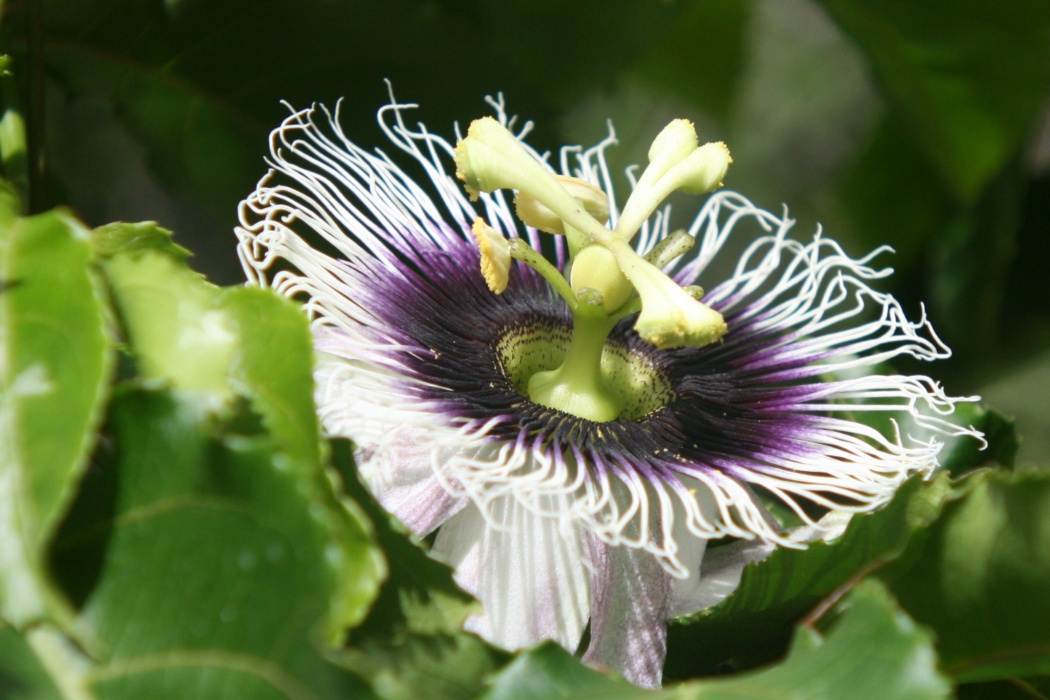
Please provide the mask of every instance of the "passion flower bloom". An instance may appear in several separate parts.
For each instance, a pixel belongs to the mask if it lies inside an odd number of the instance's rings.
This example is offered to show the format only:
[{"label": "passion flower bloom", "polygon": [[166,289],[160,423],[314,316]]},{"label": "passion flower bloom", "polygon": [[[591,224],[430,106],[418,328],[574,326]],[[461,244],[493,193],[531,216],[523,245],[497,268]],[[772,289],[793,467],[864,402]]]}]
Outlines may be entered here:
[{"label": "passion flower bloom", "polygon": [[[935,469],[944,437],[976,433],[946,420],[957,402],[928,377],[875,374],[876,367],[901,355],[932,361],[949,355],[924,318],[910,322],[895,299],[868,286],[891,272],[871,265],[876,253],[855,260],[828,238],[794,239],[791,219],[763,211],[738,194],[721,190],[708,198],[688,230],[671,232],[663,199],[673,191],[704,192],[719,186],[731,159],[722,144],[699,145],[689,122],[675,121],[654,140],[648,165],[619,209],[604,156],[614,134],[591,149],[563,148],[556,161],[527,148],[500,101],[490,100],[496,117],[477,121],[457,146],[404,120],[407,105],[392,103],[379,111],[379,123],[401,159],[363,149],[345,137],[335,113],[321,106],[294,112],[271,134],[270,171],[240,208],[239,253],[250,282],[303,301],[317,347],[316,398],[326,431],[353,439],[360,472],[381,503],[421,537],[437,531],[433,549],[453,564],[457,581],[483,604],[467,626],[498,645],[514,650],[548,638],[575,651],[589,623],[588,664],[612,668],[641,686],[659,686],[669,619],[712,604],[729,589],[748,555],[720,556],[718,567],[701,566],[707,540],[726,536],[765,545],[799,546],[803,537],[782,528],[765,507],[778,500],[816,533],[819,514],[866,511],[886,502],[906,477]],[[883,434],[855,417],[874,411],[906,414],[923,435]],[[717,278],[711,264],[732,234],[749,241],[742,256]]]}]

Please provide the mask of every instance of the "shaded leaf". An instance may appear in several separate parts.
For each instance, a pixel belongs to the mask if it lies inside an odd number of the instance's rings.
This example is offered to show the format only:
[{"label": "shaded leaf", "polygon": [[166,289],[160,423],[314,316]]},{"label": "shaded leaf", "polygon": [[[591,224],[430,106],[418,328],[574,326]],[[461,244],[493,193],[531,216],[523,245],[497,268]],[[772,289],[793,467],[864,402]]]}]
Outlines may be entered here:
[{"label": "shaded leaf", "polygon": [[953,415],[953,422],[962,425],[969,425],[982,432],[988,445],[982,449],[982,444],[975,440],[965,437],[949,440],[939,456],[942,467],[956,475],[975,468],[991,464],[996,464],[1012,469],[1019,446],[1019,439],[1013,421],[995,409],[978,403],[958,404]]},{"label": "shaded leaf", "polygon": [[[51,14],[46,60],[52,74],[63,88],[71,94],[103,95],[112,102],[120,124],[132,141],[145,149],[149,166],[161,180],[198,195],[199,200],[214,207],[220,201],[235,202],[250,186],[260,167],[261,149],[266,129],[230,107],[230,94],[212,93],[204,85],[179,75],[177,53],[195,43],[179,41],[161,5],[149,6],[131,2],[87,3],[74,7],[63,4]],[[138,34],[134,43],[96,34],[99,24],[109,24],[112,31]],[[53,27],[86,10],[97,15],[75,27]],[[118,173],[102,174],[113,182],[119,182]],[[212,56],[222,56],[228,53],[217,46]],[[96,144],[84,143],[79,147],[88,150]],[[111,22],[98,22],[108,14]],[[80,133],[81,138],[90,138],[90,133]],[[275,99],[272,111],[279,109]]]},{"label": "shaded leaf", "polygon": [[6,700],[67,700],[53,679],[36,651],[26,637],[7,625],[0,623],[0,696]]},{"label": "shaded leaf", "polygon": [[[662,39],[673,33],[686,13],[687,5],[665,4],[604,3],[597,0],[563,3],[558,0],[541,0],[522,6],[491,0],[481,0],[477,5],[488,36],[490,55],[508,68],[522,75],[546,94],[546,99],[568,105],[593,85],[603,83],[621,71],[630,67],[640,54],[658,38]],[[559,50],[536,50],[536,41],[550,42],[547,46],[557,46]]]},{"label": "shaded leaf", "polygon": [[920,627],[902,610],[878,581],[865,581],[856,587],[838,608],[838,617],[825,635],[806,628],[797,629],[791,650],[783,663],[741,677],[695,684],[697,698],[754,698],[811,700],[849,698],[893,698],[897,700],[931,700],[950,697],[951,689],[948,682],[938,671],[930,633]]},{"label": "shaded leaf", "polygon": [[957,498],[945,506],[943,516],[932,526],[925,537],[916,539],[900,562],[880,573],[889,583],[903,606],[918,620],[936,631],[943,668],[961,682],[1050,674],[1050,502],[1050,472],[987,472],[972,475]]},{"label": "shaded leaf", "polygon": [[468,614],[478,608],[478,604],[455,584],[449,566],[430,558],[421,545],[395,517],[385,512],[359,481],[347,440],[334,440],[333,458],[348,492],[362,507],[375,525],[376,540],[386,555],[390,573],[367,619],[350,633],[351,646],[338,655],[339,662],[368,678],[377,694],[391,700],[406,700],[410,698],[475,698],[481,693],[485,676],[504,664],[509,657],[507,653],[493,647],[473,634],[462,631],[462,624]]},{"label": "shaded leaf", "polygon": [[910,539],[936,517],[950,490],[950,481],[945,473],[928,482],[915,477],[902,486],[891,503],[878,512],[854,516],[844,535],[831,543],[815,542],[804,550],[777,549],[764,561],[745,567],[739,588],[722,603],[680,621],[669,628],[669,653],[664,676],[679,678],[751,667],[781,654],[795,623],[840,587],[900,556]]},{"label": "shaded leaf", "polygon": [[804,627],[796,630],[789,654],[782,662],[767,668],[733,677],[698,680],[666,687],[658,691],[641,690],[582,667],[576,659],[551,643],[525,653],[494,678],[492,690],[485,696],[486,700],[522,700],[536,698],[617,698],[642,700],[649,698],[708,700],[838,700],[842,698],[913,700],[933,700],[950,697],[950,685],[938,672],[929,632],[918,627],[898,606],[880,582],[869,580],[857,586],[836,610],[836,616],[826,632]]},{"label": "shaded leaf", "polygon": [[376,541],[388,556],[390,573],[370,617],[352,636],[355,641],[368,637],[385,638],[409,631],[423,633],[445,633],[458,631],[469,613],[477,609],[478,604],[454,582],[450,566],[430,557],[418,540],[396,517],[386,512],[359,480],[349,442],[343,439],[332,440],[333,460],[347,492],[363,509],[374,524]]},{"label": "shaded leaf", "polygon": [[[316,516],[323,507],[309,481],[266,435],[238,435],[235,423],[213,432],[214,423],[190,395],[125,388],[114,399],[107,438],[120,448],[99,458],[100,477],[114,493],[111,513],[97,512],[95,520],[56,542],[56,566],[68,579],[86,574],[76,566],[86,549],[103,548],[92,590],[86,597],[78,629],[100,662],[88,672],[88,681],[101,698],[260,697],[367,697],[367,687],[357,678],[324,660],[322,651],[328,644],[330,601],[344,574],[340,552],[333,549],[330,519]],[[345,548],[368,549],[370,542],[346,540]]]},{"label": "shaded leaf", "polygon": [[1014,421],[1019,440],[1017,461],[1020,465],[1031,464],[1050,465],[1050,412],[1046,411],[1047,399],[1050,394],[1050,343],[1044,343],[1040,353],[1011,369],[995,381],[980,387],[980,394],[991,405],[995,406]]},{"label": "shaded leaf", "polygon": [[[745,60],[745,33],[753,3],[735,0],[729,2],[684,4],[679,8],[681,13],[670,26],[660,33],[660,40],[644,44],[647,50],[633,70],[663,89],[672,91],[696,105],[705,105],[721,118],[728,114]],[[698,70],[682,70],[682,66],[693,66]]]},{"label": "shaded leaf", "polygon": [[995,5],[978,0],[937,0],[918,4],[904,0],[884,0],[876,3],[853,0],[820,0],[822,4],[864,51],[893,109],[904,118],[913,136],[914,146],[923,151],[960,200],[971,202],[1024,139],[1050,83],[1050,6],[1042,0],[1027,0]]},{"label": "shaded leaf", "polygon": [[950,341],[955,351],[972,357],[991,354],[1001,345],[998,324],[1010,269],[1017,253],[1017,239],[1028,182],[1021,157],[1017,158],[989,181],[970,209],[961,212],[953,211],[942,224],[942,233],[933,247],[934,269],[928,297],[935,313],[946,320],[938,326]]},{"label": "shaded leaf", "polygon": [[[879,259],[906,274],[920,266],[932,239],[941,232],[947,212],[943,188],[938,179],[938,173],[925,154],[914,147],[901,115],[891,112],[882,117],[867,141],[836,183],[835,196],[846,204],[864,243],[870,249],[889,244],[893,250],[892,257]],[[928,274],[927,269],[921,268],[919,274]],[[905,181],[901,172],[909,173]]]},{"label": "shaded leaf", "polygon": [[1007,681],[993,681],[982,683],[964,684],[957,687],[956,697],[960,700],[1042,700],[1050,696],[1050,677],[1045,677],[1030,679],[1011,679]]}]

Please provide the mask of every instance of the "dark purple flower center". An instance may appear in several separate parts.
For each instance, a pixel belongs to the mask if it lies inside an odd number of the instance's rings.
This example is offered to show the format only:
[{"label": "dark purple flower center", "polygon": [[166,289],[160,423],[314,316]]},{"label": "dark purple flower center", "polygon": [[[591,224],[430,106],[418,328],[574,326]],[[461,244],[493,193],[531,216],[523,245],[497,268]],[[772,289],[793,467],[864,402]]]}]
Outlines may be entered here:
[{"label": "dark purple flower center", "polygon": [[[531,268],[515,264],[506,292],[497,296],[488,289],[478,270],[478,251],[468,241],[443,249],[421,247],[405,265],[403,276],[377,273],[373,308],[386,318],[386,327],[409,347],[419,348],[401,358],[415,376],[426,380],[411,386],[421,399],[439,402],[450,422],[504,420],[491,434],[494,440],[536,439],[554,449],[577,448],[595,464],[626,463],[645,470],[711,469],[721,471],[763,467],[771,455],[804,453],[808,416],[789,410],[810,389],[783,381],[784,372],[807,363],[798,359],[763,362],[762,371],[748,370],[757,352],[769,356],[768,343],[745,324],[733,325],[723,344],[661,351],[637,337],[630,317],[619,322],[607,339],[606,355],[615,357],[624,375],[615,385],[633,382],[621,418],[607,422],[593,422],[528,400],[523,387],[533,373],[558,366],[568,345],[572,319],[566,305]],[[778,372],[779,382],[764,380],[772,372]]]}]

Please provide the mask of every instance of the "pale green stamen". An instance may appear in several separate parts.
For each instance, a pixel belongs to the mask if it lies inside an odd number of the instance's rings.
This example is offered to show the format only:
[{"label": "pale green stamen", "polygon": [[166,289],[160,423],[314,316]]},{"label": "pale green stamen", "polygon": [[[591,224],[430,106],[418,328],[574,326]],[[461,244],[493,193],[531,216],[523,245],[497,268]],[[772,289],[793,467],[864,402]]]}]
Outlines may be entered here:
[{"label": "pale green stamen", "polygon": [[645,261],[661,269],[689,251],[695,244],[695,239],[683,229],[674,231],[655,245],[644,257]]},{"label": "pale green stamen", "polygon": [[523,240],[518,237],[510,240],[510,253],[511,257],[528,265],[538,272],[558,293],[568,304],[571,310],[576,310],[577,300],[572,288],[557,268],[546,259],[543,255],[536,251]]},{"label": "pale green stamen", "polygon": [[691,123],[677,119],[659,134],[649,153],[650,164],[638,182],[614,229],[604,227],[606,209],[601,191],[586,183],[554,174],[533,157],[503,125],[491,118],[473,121],[467,135],[455,148],[456,171],[472,198],[499,189],[517,190],[517,214],[529,225],[542,231],[566,236],[572,258],[568,282],[557,269],[522,240],[489,239],[493,231],[479,224],[475,232],[482,250],[482,267],[493,291],[506,282],[503,273],[506,254],[537,270],[567,302],[573,314],[573,330],[563,363],[555,369],[536,372],[525,384],[530,400],[593,421],[609,421],[618,418],[627,399],[607,386],[600,367],[607,337],[618,319],[641,308],[634,329],[648,342],[660,348],[706,345],[720,340],[727,328],[720,313],[703,304],[694,293],[679,286],[660,269],[693,247],[693,238],[683,231],[675,231],[643,259],[629,242],[669,193],[679,190],[696,193],[719,187],[731,159],[723,143],[699,145]]},{"label": "pale green stamen", "polygon": [[640,180],[624,208],[614,230],[615,235],[625,240],[630,240],[643,224],[671,193],[678,191],[697,194],[707,192],[719,187],[731,160],[728,149],[722,142],[706,144],[696,149],[662,173],[659,177]]}]

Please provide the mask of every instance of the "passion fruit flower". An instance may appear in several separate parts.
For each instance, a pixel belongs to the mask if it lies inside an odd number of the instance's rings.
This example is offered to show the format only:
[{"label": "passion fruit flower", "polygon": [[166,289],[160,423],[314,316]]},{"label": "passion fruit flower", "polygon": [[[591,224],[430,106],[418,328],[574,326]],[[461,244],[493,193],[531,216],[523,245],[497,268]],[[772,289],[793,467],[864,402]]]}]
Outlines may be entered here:
[{"label": "passion fruit flower", "polygon": [[[709,197],[688,230],[670,232],[664,198],[673,191],[704,192],[719,186],[730,160],[723,144],[699,145],[691,124],[678,119],[659,135],[623,209],[618,207],[604,155],[615,134],[590,149],[564,148],[555,160],[530,149],[500,100],[489,100],[496,115],[476,122],[456,147],[420,125],[413,130],[403,120],[409,105],[393,103],[379,111],[379,124],[414,176],[380,150],[367,151],[346,138],[335,112],[319,106],[293,113],[271,134],[270,171],[240,208],[239,254],[250,281],[303,301],[317,347],[316,398],[326,431],[353,439],[360,472],[381,503],[422,537],[438,530],[432,549],[454,564],[456,580],[483,604],[467,627],[511,650],[549,639],[575,651],[589,622],[588,664],[614,668],[640,686],[659,686],[668,619],[709,606],[732,588],[744,562],[765,545],[797,546],[809,536],[784,530],[765,508],[774,499],[793,511],[809,533],[820,532],[819,512],[864,512],[885,503],[905,477],[934,470],[943,437],[977,433],[946,420],[957,402],[928,377],[874,374],[876,366],[901,355],[932,361],[950,354],[924,319],[910,323],[895,299],[868,286],[892,271],[871,266],[876,253],[854,260],[829,238],[790,238],[792,220],[758,209],[741,195],[723,191]],[[908,413],[924,436],[885,435],[854,417],[874,411]],[[752,240],[727,277],[712,278],[709,265],[735,230]],[[700,567],[707,540],[729,536],[760,545],[718,558],[720,565]],[[517,190],[515,207],[503,190]]]}]

